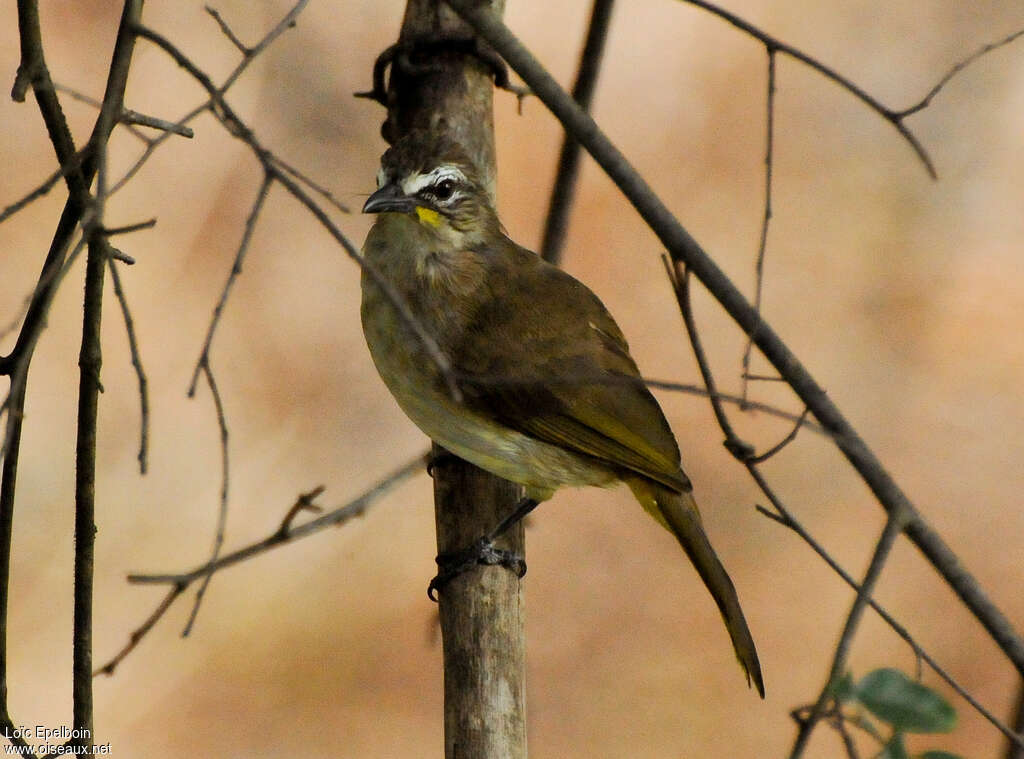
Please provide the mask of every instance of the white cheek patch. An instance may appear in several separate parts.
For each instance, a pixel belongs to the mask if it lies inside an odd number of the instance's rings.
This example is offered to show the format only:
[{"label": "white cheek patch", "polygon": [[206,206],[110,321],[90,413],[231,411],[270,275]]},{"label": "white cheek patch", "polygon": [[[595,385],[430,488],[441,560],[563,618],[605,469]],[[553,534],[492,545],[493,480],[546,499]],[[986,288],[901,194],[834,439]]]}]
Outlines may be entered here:
[{"label": "white cheek patch", "polygon": [[426,187],[437,184],[447,179],[453,180],[457,184],[466,183],[466,177],[459,168],[451,164],[444,164],[426,173],[415,174],[409,177],[402,182],[403,193],[408,196],[412,196]]}]

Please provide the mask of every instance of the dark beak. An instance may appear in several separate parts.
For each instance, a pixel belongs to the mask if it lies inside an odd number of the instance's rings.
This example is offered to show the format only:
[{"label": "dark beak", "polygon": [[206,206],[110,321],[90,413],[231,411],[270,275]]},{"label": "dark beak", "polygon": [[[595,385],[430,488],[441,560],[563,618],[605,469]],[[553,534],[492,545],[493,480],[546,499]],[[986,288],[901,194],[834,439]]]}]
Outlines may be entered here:
[{"label": "dark beak", "polygon": [[367,200],[362,209],[362,213],[378,213],[387,212],[412,213],[416,205],[416,200],[404,195],[399,185],[392,183],[388,183],[376,190]]}]

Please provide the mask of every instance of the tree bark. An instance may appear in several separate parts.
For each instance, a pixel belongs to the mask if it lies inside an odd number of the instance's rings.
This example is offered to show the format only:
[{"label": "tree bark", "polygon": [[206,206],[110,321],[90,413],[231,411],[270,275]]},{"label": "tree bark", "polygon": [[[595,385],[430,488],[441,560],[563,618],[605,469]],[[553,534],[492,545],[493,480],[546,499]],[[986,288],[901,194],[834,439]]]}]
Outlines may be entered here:
[{"label": "tree bark", "polygon": [[[445,759],[526,759],[525,699],[525,635],[519,579],[507,568],[478,566],[446,583],[438,595],[444,662]],[[493,198],[496,172],[493,130],[493,71],[468,48],[475,34],[450,8],[436,0],[408,0],[387,93],[388,117],[381,130],[387,142],[393,142],[414,128],[444,129],[461,143],[484,177]],[[512,512],[522,489],[450,455],[437,456],[444,451],[435,445],[434,487],[438,553],[464,550]],[[519,523],[499,540],[499,547],[524,555],[523,527]],[[496,13],[503,12],[504,0],[487,0]]]}]

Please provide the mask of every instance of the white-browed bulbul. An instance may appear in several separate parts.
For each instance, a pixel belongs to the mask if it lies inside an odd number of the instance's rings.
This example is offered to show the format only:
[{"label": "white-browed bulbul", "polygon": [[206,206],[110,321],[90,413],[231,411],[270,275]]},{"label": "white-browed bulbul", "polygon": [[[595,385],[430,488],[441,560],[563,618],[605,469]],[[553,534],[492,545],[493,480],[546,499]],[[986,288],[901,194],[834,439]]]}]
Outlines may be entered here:
[{"label": "white-browed bulbul", "polygon": [[648,512],[677,538],[719,607],[741,665],[763,698],[764,686],[757,653],[733,585],[705,534],[689,480],[682,470],[677,442],[656,400],[643,383],[624,336],[599,299],[583,283],[507,238],[477,171],[458,144],[438,132],[413,131],[384,153],[377,188],[362,209],[378,215],[362,249],[364,257],[404,300],[420,326],[433,336],[450,365],[463,398],[455,400],[437,363],[370,274],[363,272],[361,317],[367,344],[379,373],[402,409],[425,434],[449,451],[487,471],[525,486],[528,499],[544,501],[560,487],[625,483]]}]

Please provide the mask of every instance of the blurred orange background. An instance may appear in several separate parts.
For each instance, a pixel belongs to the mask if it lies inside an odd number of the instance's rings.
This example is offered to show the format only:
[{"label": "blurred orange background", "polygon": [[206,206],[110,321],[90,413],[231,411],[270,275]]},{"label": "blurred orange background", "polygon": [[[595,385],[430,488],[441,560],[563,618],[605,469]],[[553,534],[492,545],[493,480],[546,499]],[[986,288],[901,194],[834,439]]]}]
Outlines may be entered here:
[{"label": "blurred orange background", "polygon": [[[764,312],[1019,631],[1024,629],[1024,395],[1024,271],[1019,240],[1024,239],[1024,41],[975,62],[908,123],[933,156],[941,179],[933,183],[896,130],[842,90],[787,57],[778,59],[774,208],[765,273]],[[725,450],[705,399],[659,392],[697,489],[710,535],[735,581],[759,646],[768,692],[765,703],[745,688],[714,605],[675,543],[622,490],[562,492],[529,521],[527,578],[529,743],[532,757],[785,756],[795,732],[789,711],[816,698],[853,595],[798,538],[753,510],[764,498]],[[192,601],[184,597],[109,678],[96,679],[96,739],[124,757],[223,756],[393,757],[442,755],[440,646],[435,608],[425,597],[435,552],[430,480],[422,473],[377,503],[364,517],[215,575],[190,638],[179,638]],[[218,433],[209,391],[186,400],[186,387],[260,180],[260,166],[207,114],[195,122],[195,140],[171,139],[107,208],[110,226],[157,217],[157,227],[117,241],[138,263],[122,271],[151,388],[150,474],[137,475],[138,399],[121,317],[107,285],[98,475],[95,659],[106,662],[157,604],[164,589],[126,585],[126,572],[188,570],[209,556],[221,484]],[[213,346],[212,360],[230,424],[231,485],[226,551],[267,536],[299,493],[324,483],[323,505],[342,504],[427,446],[375,375],[358,325],[358,269],[285,191],[273,189]],[[638,0],[616,8],[594,109],[598,121],[724,270],[750,294],[763,202],[766,60],[763,47],[702,10],[670,0]],[[61,288],[32,366],[15,524],[10,631],[9,704],[18,725],[69,725],[74,441],[82,266],[81,261]],[[267,146],[329,188],[355,211],[375,185],[383,109],[351,93],[368,88],[373,57],[398,36],[402,1],[312,2],[293,28],[253,65],[228,98]],[[827,63],[894,108],[913,105],[958,60],[1024,25],[1020,4],[1006,1],[786,2],[732,4],[745,19]],[[563,265],[597,292],[621,324],[645,376],[699,382],[653,236],[601,172],[586,158]],[[1008,716],[1021,678],[917,551],[903,539],[889,562],[876,596],[966,688],[1002,718]],[[884,518],[869,492],[830,444],[806,432],[764,468],[790,509],[851,573],[862,576]],[[513,239],[537,246],[562,133],[538,101],[496,97],[500,214]],[[117,3],[48,1],[41,8],[48,64],[56,81],[100,98],[119,12]],[[0,323],[9,323],[32,288],[64,198],[60,187],[0,226]],[[566,87],[572,82],[591,4],[509,1],[505,19]],[[52,150],[32,98],[22,105],[0,98],[0,207],[19,199],[54,170]],[[125,105],[173,121],[204,98],[198,87],[154,46],[140,41]],[[198,3],[148,4],[144,18],[220,81],[238,56]],[[744,338],[699,286],[694,305],[722,390],[737,391]],[[973,757],[997,755],[1003,737],[926,669],[923,679],[951,698],[962,719],[952,735],[912,738],[911,749],[942,748]],[[914,672],[913,652],[870,612],[853,646],[850,666],[857,676],[882,665]],[[253,42],[285,13],[288,3],[221,0],[216,6],[243,41]],[[763,449],[787,433],[786,422],[732,410],[740,433]],[[8,6],[0,32],[0,69],[11,83],[19,60],[15,12]],[[130,165],[141,145],[122,131],[111,144],[113,177]],[[63,97],[77,142],[85,142],[95,112]],[[753,397],[799,412],[801,407],[783,387],[755,383]],[[808,756],[840,756],[838,738],[821,726]],[[337,222],[358,246],[372,221],[354,212]]]}]

